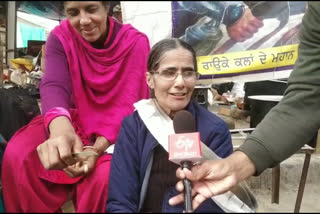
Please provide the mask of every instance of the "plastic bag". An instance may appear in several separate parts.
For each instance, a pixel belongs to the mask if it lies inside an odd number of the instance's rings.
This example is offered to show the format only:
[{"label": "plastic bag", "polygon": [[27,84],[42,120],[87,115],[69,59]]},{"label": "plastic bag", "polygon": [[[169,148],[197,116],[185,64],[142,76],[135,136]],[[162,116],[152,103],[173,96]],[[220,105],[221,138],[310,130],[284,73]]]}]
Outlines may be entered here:
[{"label": "plastic bag", "polygon": [[18,58],[14,59],[11,59],[10,62],[12,66],[16,69],[20,69],[25,70],[32,71],[34,67],[32,63],[33,62],[28,59],[22,58]]}]

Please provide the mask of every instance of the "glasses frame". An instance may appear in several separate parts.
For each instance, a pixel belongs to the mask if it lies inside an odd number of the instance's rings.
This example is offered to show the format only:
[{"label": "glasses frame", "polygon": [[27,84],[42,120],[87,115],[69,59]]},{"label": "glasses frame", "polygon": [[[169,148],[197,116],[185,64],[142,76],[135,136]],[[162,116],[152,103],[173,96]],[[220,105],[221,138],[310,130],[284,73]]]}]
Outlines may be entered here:
[{"label": "glasses frame", "polygon": [[154,71],[150,73],[153,74],[158,74],[161,79],[167,81],[172,81],[176,80],[176,78],[180,75],[181,75],[183,80],[186,82],[194,83],[198,81],[196,80],[198,80],[200,75],[199,74],[197,71],[193,71],[196,75],[195,80],[193,81],[185,80],[184,76],[181,74],[184,72],[179,71],[181,72],[176,72],[176,74],[174,78],[172,79],[167,79],[162,76],[161,76],[159,71]]}]

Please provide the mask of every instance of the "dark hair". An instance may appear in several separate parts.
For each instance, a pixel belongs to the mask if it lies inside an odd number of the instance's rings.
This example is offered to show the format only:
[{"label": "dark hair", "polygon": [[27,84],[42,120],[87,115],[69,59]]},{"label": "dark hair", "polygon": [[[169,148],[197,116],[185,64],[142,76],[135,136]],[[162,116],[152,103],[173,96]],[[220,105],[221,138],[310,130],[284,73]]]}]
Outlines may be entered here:
[{"label": "dark hair", "polygon": [[148,72],[152,72],[151,73],[159,68],[159,63],[162,56],[168,51],[179,48],[183,48],[191,52],[193,58],[195,71],[197,71],[197,65],[196,54],[193,48],[189,44],[184,41],[180,39],[175,38],[171,38],[169,39],[164,39],[156,43],[152,48],[148,58],[148,62],[147,66]]},{"label": "dark hair", "polygon": [[[100,1],[102,5],[106,7],[110,6],[110,1]],[[60,1],[62,2],[61,7],[62,5],[62,10],[64,10],[65,6],[65,4],[69,1]]]}]

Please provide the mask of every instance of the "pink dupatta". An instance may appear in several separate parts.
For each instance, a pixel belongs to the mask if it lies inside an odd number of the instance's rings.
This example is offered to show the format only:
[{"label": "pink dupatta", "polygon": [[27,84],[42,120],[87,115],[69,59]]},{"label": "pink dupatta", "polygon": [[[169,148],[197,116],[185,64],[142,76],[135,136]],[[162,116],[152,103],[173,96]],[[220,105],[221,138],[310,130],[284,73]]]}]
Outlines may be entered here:
[{"label": "pink dupatta", "polygon": [[[58,37],[62,44],[67,55],[72,82],[75,105],[78,110],[81,124],[87,135],[95,134],[105,136],[111,143],[115,143],[121,124],[122,119],[126,116],[132,113],[134,109],[133,104],[142,99],[149,98],[149,90],[146,81],[145,74],[147,70],[147,59],[150,49],[149,41],[145,34],[138,31],[128,24],[122,26],[111,45],[105,49],[97,49],[92,47],[90,43],[83,39],[79,33],[72,27],[68,20],[64,20],[61,24],[54,29],[53,33]],[[109,41],[114,22],[109,17],[110,25],[109,34],[105,44]]]}]

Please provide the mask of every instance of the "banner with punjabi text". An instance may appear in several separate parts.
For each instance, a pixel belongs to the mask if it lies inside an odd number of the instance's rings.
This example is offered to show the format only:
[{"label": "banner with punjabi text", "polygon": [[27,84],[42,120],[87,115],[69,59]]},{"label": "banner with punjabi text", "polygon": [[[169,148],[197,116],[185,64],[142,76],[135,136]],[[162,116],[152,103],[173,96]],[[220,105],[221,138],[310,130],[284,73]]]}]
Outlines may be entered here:
[{"label": "banner with punjabi text", "polygon": [[241,73],[261,70],[280,67],[294,65],[297,59],[298,55],[298,44],[294,45],[290,45],[258,50],[240,52],[236,52],[224,54],[215,55],[201,56],[197,57],[198,67],[198,72],[202,75],[213,75],[235,73]]}]

